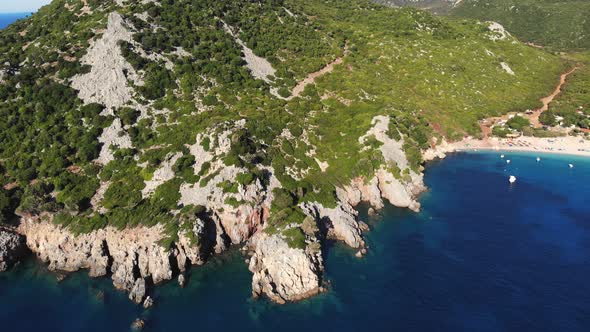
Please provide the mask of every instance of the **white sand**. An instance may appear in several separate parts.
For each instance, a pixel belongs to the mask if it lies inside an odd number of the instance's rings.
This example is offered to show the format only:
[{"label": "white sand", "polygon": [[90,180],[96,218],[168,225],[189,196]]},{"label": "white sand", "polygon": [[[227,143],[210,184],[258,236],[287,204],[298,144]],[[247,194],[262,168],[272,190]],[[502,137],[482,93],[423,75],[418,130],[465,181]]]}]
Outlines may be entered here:
[{"label": "white sand", "polygon": [[506,151],[533,152],[563,154],[590,157],[590,141],[580,137],[566,136],[567,137],[548,138],[526,137],[521,137],[514,139],[508,139],[492,138],[484,140],[480,140],[472,138],[467,138],[461,141],[452,143],[444,143],[440,145],[435,149],[430,149],[424,153],[425,160],[430,160],[441,156],[445,153],[460,151],[489,150]]}]

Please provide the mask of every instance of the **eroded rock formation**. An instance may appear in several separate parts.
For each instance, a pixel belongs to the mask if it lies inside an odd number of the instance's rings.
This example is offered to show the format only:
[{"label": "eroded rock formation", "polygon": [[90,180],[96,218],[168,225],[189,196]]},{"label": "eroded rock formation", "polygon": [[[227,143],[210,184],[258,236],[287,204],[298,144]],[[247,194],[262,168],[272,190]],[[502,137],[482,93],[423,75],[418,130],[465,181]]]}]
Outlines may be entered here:
[{"label": "eroded rock formation", "polygon": [[0,272],[5,271],[12,266],[17,262],[27,253],[27,249],[24,237],[8,229],[4,229],[0,227]]}]

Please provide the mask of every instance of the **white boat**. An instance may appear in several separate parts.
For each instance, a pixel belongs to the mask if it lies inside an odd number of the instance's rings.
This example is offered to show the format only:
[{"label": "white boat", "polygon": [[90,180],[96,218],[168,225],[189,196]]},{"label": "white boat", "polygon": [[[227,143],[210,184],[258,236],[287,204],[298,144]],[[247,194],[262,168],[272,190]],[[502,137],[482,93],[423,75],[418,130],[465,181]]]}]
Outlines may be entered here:
[{"label": "white boat", "polygon": [[503,159],[505,156],[502,154],[500,157]]},{"label": "white boat", "polygon": [[516,180],[516,177],[511,175],[509,178],[509,182],[512,183],[516,182],[517,178]]},{"label": "white boat", "polygon": [[510,164],[511,160],[506,160],[506,163],[509,164]]},{"label": "white boat", "polygon": [[574,168],[574,165],[573,164],[569,164],[569,168]]},{"label": "white boat", "polygon": [[542,159],[539,157],[537,157],[536,160],[538,162]]}]

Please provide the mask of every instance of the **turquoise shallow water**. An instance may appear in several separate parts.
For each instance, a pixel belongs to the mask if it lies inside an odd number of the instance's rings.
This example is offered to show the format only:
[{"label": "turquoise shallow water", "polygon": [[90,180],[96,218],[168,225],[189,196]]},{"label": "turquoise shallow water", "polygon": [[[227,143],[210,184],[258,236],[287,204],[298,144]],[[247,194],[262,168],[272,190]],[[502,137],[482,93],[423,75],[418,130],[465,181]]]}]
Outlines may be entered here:
[{"label": "turquoise shallow water", "polygon": [[[590,324],[590,160],[575,157],[542,155],[542,161],[537,163],[533,154],[506,154],[513,161],[509,166],[496,153],[483,152],[455,155],[428,165],[425,180],[431,190],[422,196],[423,211],[418,214],[390,207],[384,210],[381,217],[371,219],[362,214],[372,227],[366,238],[371,250],[365,259],[355,259],[353,251],[339,244],[332,244],[326,253],[326,276],[331,284],[329,292],[303,302],[281,306],[250,298],[250,274],[240,253],[233,251],[193,270],[187,288],[181,290],[174,282],[155,289],[156,305],[146,312],[131,304],[122,293],[115,291],[106,279],[89,279],[85,273],[76,273],[60,283],[33,260],[8,273],[0,274],[0,319],[5,330],[36,331],[126,331],[137,316],[147,319],[146,331],[194,330],[289,331],[315,330],[380,331],[589,331]],[[508,182],[509,174],[519,178],[512,186]]]}]

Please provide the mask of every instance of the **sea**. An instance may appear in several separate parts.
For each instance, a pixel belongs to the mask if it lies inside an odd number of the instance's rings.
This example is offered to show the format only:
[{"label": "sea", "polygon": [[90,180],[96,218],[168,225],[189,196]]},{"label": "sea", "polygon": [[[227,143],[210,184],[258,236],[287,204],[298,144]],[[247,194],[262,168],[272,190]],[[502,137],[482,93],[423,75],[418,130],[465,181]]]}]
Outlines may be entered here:
[{"label": "sea", "polygon": [[[147,310],[133,304],[105,278],[91,279],[85,271],[72,274],[61,281],[42,264],[31,258],[10,271],[0,274],[0,323],[3,331],[129,331],[132,322],[139,317],[146,321],[145,331],[350,331],[515,331],[569,331],[590,331],[590,160],[573,156],[507,152],[502,159],[499,152],[473,152],[456,154],[427,165],[424,179],[430,190],[421,196],[422,212],[416,213],[388,206],[376,216],[368,217],[366,205],[359,208],[361,219],[367,221],[372,230],[365,236],[370,249],[365,259],[354,258],[354,251],[338,243],[330,243],[324,253],[328,291],[305,301],[279,306],[263,299],[254,300],[251,296],[251,275],[239,250],[232,250],[191,271],[187,286],[181,289],[176,282],[170,282],[154,289],[155,306]],[[0,28],[26,14],[18,14],[0,14]],[[511,175],[516,177],[516,183],[507,181]]]},{"label": "sea", "polygon": [[17,20],[28,16],[32,13],[26,12],[22,12],[24,13],[0,13],[0,29],[2,29],[6,27]]},{"label": "sea", "polygon": [[[359,209],[361,219],[367,221],[372,229],[366,235],[369,251],[365,259],[354,258],[354,251],[338,243],[330,243],[325,253],[327,292],[302,302],[280,305],[251,297],[251,275],[239,250],[233,250],[191,270],[187,287],[181,289],[176,282],[170,282],[154,289],[155,306],[147,310],[133,304],[106,279],[90,279],[85,272],[74,273],[61,282],[41,264],[31,259],[7,273],[0,274],[0,320],[4,331],[129,331],[132,321],[139,317],[146,321],[145,331],[237,330],[242,331],[512,331],[590,331],[590,159],[546,154],[506,153],[503,159],[498,152],[474,152],[455,154],[427,165],[424,179],[430,190],[421,196],[422,212],[416,213],[388,206],[376,216],[368,217],[366,206]],[[511,184],[508,180],[512,174],[518,180]]]}]

